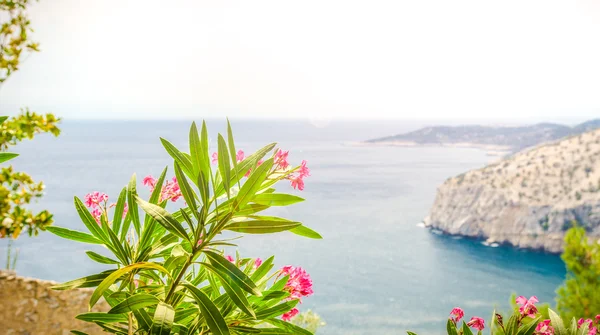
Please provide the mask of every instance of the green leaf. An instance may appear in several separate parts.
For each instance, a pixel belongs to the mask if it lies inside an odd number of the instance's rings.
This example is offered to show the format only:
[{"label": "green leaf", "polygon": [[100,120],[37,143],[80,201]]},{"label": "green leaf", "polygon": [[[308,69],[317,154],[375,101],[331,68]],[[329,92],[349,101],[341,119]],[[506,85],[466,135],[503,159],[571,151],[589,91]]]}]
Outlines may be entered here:
[{"label": "green leaf", "polygon": [[1,152],[0,153],[0,163],[2,163],[12,159],[18,156],[19,155],[15,153]]},{"label": "green leaf", "polygon": [[260,265],[254,272],[251,276],[251,280],[254,282],[258,282],[260,280],[271,270],[273,266],[274,256],[271,256]]},{"label": "green leaf", "polygon": [[256,317],[255,313],[249,303],[243,291],[236,285],[232,285],[229,278],[227,274],[222,273],[222,272],[211,265],[207,263],[200,263],[210,270],[213,274],[217,276],[222,285],[226,292],[237,307],[249,316]]},{"label": "green leaf", "polygon": [[184,285],[190,292],[197,302],[199,306],[201,312],[204,317],[207,324],[211,332],[215,335],[230,335],[230,332],[226,322],[222,315],[220,313],[218,309],[210,299],[204,293],[194,286],[186,283]]},{"label": "green leaf", "polygon": [[137,310],[146,307],[155,305],[159,302],[158,298],[152,295],[143,293],[139,293],[129,297],[115,306],[107,312],[110,314],[118,314],[125,313]]},{"label": "green leaf", "polygon": [[167,335],[171,334],[171,329],[173,324],[175,313],[173,307],[165,303],[160,302],[157,307],[153,319],[153,323],[151,331],[151,335]]},{"label": "green leaf", "polygon": [[279,316],[288,312],[296,306],[300,302],[297,300],[292,300],[290,301],[284,302],[273,307],[268,308],[256,311],[256,316],[258,320],[267,319]]},{"label": "green leaf", "polygon": [[225,229],[237,232],[251,234],[262,234],[275,233],[284,231],[289,230],[301,226],[301,222],[296,222],[284,220],[266,220],[252,220],[248,221],[234,222],[226,226]]},{"label": "green leaf", "polygon": [[190,159],[186,156],[180,151],[172,144],[164,138],[160,138],[161,142],[168,153],[175,161],[179,164],[186,175],[193,180],[195,179],[193,171],[194,171],[193,165]]},{"label": "green leaf", "polygon": [[291,232],[297,235],[309,238],[316,239],[322,239],[322,237],[320,234],[304,225],[300,225],[300,226],[290,229],[290,233]]},{"label": "green leaf", "polygon": [[471,330],[467,324],[463,320],[462,330],[463,330],[462,334],[465,335],[473,335],[472,331]]},{"label": "green leaf", "polygon": [[103,241],[100,240],[89,234],[60,227],[55,226],[51,226],[46,228],[50,232],[58,236],[63,238],[68,239],[79,242],[94,244],[103,244]]},{"label": "green leaf", "polygon": [[458,333],[456,325],[450,318],[449,320],[448,318],[446,327],[447,329],[447,334],[450,335],[457,335]]},{"label": "green leaf", "polygon": [[74,330],[69,331],[73,334],[78,335],[87,335],[89,334],[80,331]]},{"label": "green leaf", "polygon": [[416,333],[409,331],[407,331],[407,334],[410,335],[418,335]]},{"label": "green leaf", "polygon": [[171,214],[161,207],[147,202],[140,198],[141,197],[136,197],[136,201],[145,212],[151,216],[158,222],[166,229],[176,235],[186,240],[191,243],[188,234],[180,223],[170,215]]},{"label": "green leaf", "polygon": [[237,156],[234,139],[232,130],[230,122],[228,118],[227,119],[227,124],[228,142],[229,150],[232,163],[235,168],[237,165]]},{"label": "green leaf", "polygon": [[76,288],[80,288],[95,287],[97,286],[115,270],[109,270],[109,271],[99,274],[84,277],[67,282],[53,286],[52,285],[52,289],[57,290],[68,290]]},{"label": "green leaf", "polygon": [[8,118],[8,116],[0,116],[0,124],[1,124],[7,120]]},{"label": "green leaf", "polygon": [[228,152],[227,146],[224,139],[220,133],[218,136],[218,161],[219,173],[220,173],[223,185],[229,198],[230,182],[230,174],[231,172],[229,159],[230,159]]},{"label": "green leaf", "polygon": [[276,319],[269,319],[265,321],[281,329],[285,330],[290,331],[294,334],[301,335],[313,335],[313,333],[309,332],[309,331],[290,323],[282,320]]},{"label": "green leaf", "polygon": [[520,315],[519,313],[514,313],[509,319],[507,323],[505,328],[506,330],[506,335],[516,335],[518,330],[518,326]]},{"label": "green leaf", "polygon": [[548,309],[548,313],[551,321],[551,323],[555,330],[555,334],[558,335],[568,335],[568,333],[566,329],[563,321],[558,314],[551,309]]},{"label": "green leaf", "polygon": [[185,201],[189,207],[193,210],[193,213],[196,213],[198,207],[196,203],[196,196],[193,190],[189,184],[187,179],[177,162],[175,162],[174,165],[175,170],[175,174],[183,196]]},{"label": "green leaf", "polygon": [[221,271],[229,277],[236,284],[241,288],[247,292],[257,296],[261,296],[262,295],[260,291],[254,282],[243,272],[233,264],[226,259],[222,256],[212,251],[204,250],[204,252],[212,265],[216,267],[217,270]]},{"label": "green leaf", "polygon": [[195,122],[192,122],[189,133],[189,142],[191,158],[194,172],[197,176],[202,169],[204,161],[207,157],[203,155],[202,148],[197,127]]},{"label": "green leaf", "polygon": [[169,275],[168,271],[161,266],[155,263],[146,262],[142,262],[123,267],[113,272],[108,276],[101,282],[93,293],[90,299],[89,306],[90,310],[92,308],[108,288],[117,280],[122,276],[134,270],[141,269],[153,269],[158,270],[168,275]]},{"label": "green leaf", "polygon": [[90,313],[85,313],[77,315],[75,318],[83,321],[90,322],[97,322],[95,321],[109,323],[123,322],[127,322],[128,318],[124,315],[117,315],[113,314],[101,313],[92,312]]},{"label": "green leaf", "polygon": [[[233,205],[234,211],[242,207],[248,203],[255,195],[255,194],[259,189],[262,183],[265,179],[273,164],[273,160],[274,159],[270,158],[261,165],[257,167],[242,186],[234,200]],[[238,167],[242,165],[240,164]]]},{"label": "green leaf", "polygon": [[131,219],[135,229],[138,236],[140,236],[140,220],[137,205],[135,200],[137,196],[136,183],[136,174],[134,173],[128,185],[127,199],[129,210],[128,208],[128,213]]},{"label": "green leaf", "polygon": [[518,332],[518,335],[532,335],[541,319],[541,317],[537,317],[537,318],[533,320],[530,323],[522,325]]},{"label": "green leaf", "polygon": [[74,196],[74,203],[77,211],[83,223],[94,236],[107,244],[109,242],[108,238],[105,233],[97,223],[80,199]]},{"label": "green leaf", "polygon": [[123,214],[125,206],[127,194],[127,189],[123,188],[119,195],[118,200],[116,204],[112,225],[112,229],[115,234],[119,234],[121,228],[121,224],[123,219]]},{"label": "green leaf", "polygon": [[121,264],[120,262],[99,254],[92,251],[86,251],[86,253],[90,259],[91,259],[99,263],[106,264]]},{"label": "green leaf", "polygon": [[304,199],[300,197],[294,195],[279,193],[261,193],[254,196],[251,201],[255,203],[270,206],[286,206],[304,201]]}]

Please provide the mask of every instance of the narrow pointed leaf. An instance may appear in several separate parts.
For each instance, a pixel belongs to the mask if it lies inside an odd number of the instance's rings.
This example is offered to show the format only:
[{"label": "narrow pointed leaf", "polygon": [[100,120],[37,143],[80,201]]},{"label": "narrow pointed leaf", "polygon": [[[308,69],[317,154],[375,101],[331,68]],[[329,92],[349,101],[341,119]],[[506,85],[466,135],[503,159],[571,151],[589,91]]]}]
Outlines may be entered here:
[{"label": "narrow pointed leaf", "polygon": [[279,193],[261,193],[255,195],[251,201],[255,203],[270,206],[286,206],[304,201],[304,199],[295,195]]},{"label": "narrow pointed leaf", "polygon": [[197,302],[201,312],[204,317],[207,324],[211,332],[215,335],[230,335],[229,329],[225,320],[221,314],[218,309],[208,296],[194,286],[187,283],[183,285],[189,290],[191,294]]},{"label": "narrow pointed leaf", "polygon": [[125,206],[127,195],[127,189],[123,188],[119,195],[117,203],[116,203],[114,215],[113,217],[112,228],[115,233],[115,234],[119,234],[122,222],[124,217],[123,214]]},{"label": "narrow pointed leaf", "polygon": [[264,234],[275,233],[284,231],[289,230],[301,226],[300,222],[272,220],[251,220],[249,221],[235,222],[230,224],[225,227],[225,229],[237,232],[251,234]]},{"label": "narrow pointed leaf", "polygon": [[55,226],[52,226],[45,228],[50,232],[60,237],[68,239],[79,242],[94,244],[103,244],[103,242],[95,237],[86,233],[81,232],[72,230],[65,228]]},{"label": "narrow pointed leaf", "polygon": [[12,159],[18,156],[19,155],[15,153],[1,152],[0,153],[0,163],[2,163]]},{"label": "narrow pointed leaf", "polygon": [[204,252],[207,256],[211,264],[221,271],[234,281],[234,283],[247,292],[261,297],[261,292],[253,281],[243,272],[233,264],[226,259],[222,256],[218,254],[211,251],[205,250]]},{"label": "narrow pointed leaf", "polygon": [[151,216],[165,228],[174,234],[190,242],[189,236],[181,224],[175,219],[171,215],[171,214],[161,207],[147,202],[140,198],[136,196],[136,201],[145,212]]},{"label": "narrow pointed leaf", "polygon": [[105,242],[108,242],[108,237],[102,229],[97,223],[93,217],[79,198],[74,197],[74,201],[76,209],[81,219],[84,224],[92,234],[97,238]]},{"label": "narrow pointed leaf", "polygon": [[92,312],[90,313],[85,313],[77,315],[75,318],[81,320],[88,322],[103,322],[108,323],[127,322],[127,316],[123,315],[114,314],[100,313]]},{"label": "narrow pointed leaf", "polygon": [[139,237],[140,235],[140,220],[137,205],[135,198],[137,197],[136,182],[136,176],[134,173],[128,185],[127,200],[129,209],[128,210],[128,214],[130,217],[135,229]]},{"label": "narrow pointed leaf", "polygon": [[297,235],[309,238],[316,239],[322,239],[322,236],[317,232],[309,228],[304,225],[300,225],[300,226],[290,229],[290,233],[291,232]]},{"label": "narrow pointed leaf", "polygon": [[123,267],[113,272],[103,280],[92,294],[89,304],[90,309],[92,308],[108,288],[123,275],[128,273],[134,270],[141,269],[153,269],[158,270],[168,275],[169,275],[168,271],[161,266],[155,263],[142,262]]},{"label": "narrow pointed leaf", "polygon": [[221,271],[214,267],[210,264],[206,263],[201,264],[208,269],[218,278],[226,292],[230,297],[236,306],[245,313],[250,316],[255,317],[256,315],[246,297],[244,292],[236,285],[232,285],[228,276]]},{"label": "narrow pointed leaf", "polygon": [[234,210],[237,210],[245,205],[253,198],[260,187],[262,183],[265,179],[267,175],[273,164],[273,159],[271,158],[266,161],[261,165],[257,167],[255,171],[253,172],[242,186],[234,200],[233,205]]},{"label": "narrow pointed leaf", "polygon": [[91,259],[99,263],[106,264],[122,264],[118,261],[110,258],[99,254],[92,251],[86,251],[86,253],[90,259]]},{"label": "narrow pointed leaf", "polygon": [[224,188],[229,197],[230,183],[230,173],[231,173],[228,150],[224,138],[219,133],[218,138],[218,161],[219,171],[222,181]]},{"label": "narrow pointed leaf", "polygon": [[150,306],[155,305],[159,302],[158,298],[152,295],[143,293],[140,293],[129,297],[108,311],[109,314],[116,314],[125,313],[137,310],[146,307]]},{"label": "narrow pointed leaf", "polygon": [[57,290],[68,290],[76,288],[96,287],[114,271],[110,270],[109,272],[88,276],[77,279],[67,282],[53,286],[52,285],[52,289]]},{"label": "narrow pointed leaf", "polygon": [[197,211],[196,196],[187,179],[177,162],[175,162],[174,165],[175,170],[175,174],[183,196],[186,203],[192,209],[194,213]]}]

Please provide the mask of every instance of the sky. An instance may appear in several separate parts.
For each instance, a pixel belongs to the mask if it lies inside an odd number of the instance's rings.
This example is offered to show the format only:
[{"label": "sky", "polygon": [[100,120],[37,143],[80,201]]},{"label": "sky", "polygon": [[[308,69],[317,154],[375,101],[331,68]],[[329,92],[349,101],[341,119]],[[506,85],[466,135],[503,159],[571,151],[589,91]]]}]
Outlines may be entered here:
[{"label": "sky", "polygon": [[370,118],[393,119],[462,119],[583,120],[600,116],[600,2],[595,0],[511,0],[495,1],[473,0],[380,0],[358,1],[345,0],[265,1],[42,0],[33,4],[30,11],[36,39],[41,43],[42,52],[30,56],[19,71],[0,89],[0,112],[12,114],[20,107],[27,106],[39,112],[51,111],[66,118],[95,119],[160,119],[210,117],[356,119]]}]

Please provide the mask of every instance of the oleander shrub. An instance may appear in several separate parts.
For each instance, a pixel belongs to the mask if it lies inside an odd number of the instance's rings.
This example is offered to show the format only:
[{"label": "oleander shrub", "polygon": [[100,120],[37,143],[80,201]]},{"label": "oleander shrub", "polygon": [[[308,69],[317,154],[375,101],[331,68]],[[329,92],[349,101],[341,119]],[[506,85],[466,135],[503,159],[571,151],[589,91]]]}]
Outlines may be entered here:
[{"label": "oleander shrub", "polygon": [[[228,122],[227,140],[219,134],[216,152],[210,155],[208,133],[204,122],[200,131],[192,124],[189,136],[189,152],[183,152],[161,137],[161,142],[173,160],[174,177],[168,179],[166,167],[157,179],[148,175],[142,182],[152,190],[148,200],[138,196],[135,174],[113,204],[104,192],[91,192],[82,201],[75,196],[75,207],[87,232],[57,227],[48,227],[53,234],[83,243],[103,245],[108,253],[86,252],[91,260],[105,265],[107,270],[55,286],[57,290],[90,287],[95,288],[89,302],[90,309],[103,297],[112,308],[100,313],[86,313],[76,316],[81,320],[95,323],[107,332],[115,334],[307,334],[311,332],[289,322],[298,313],[297,304],[313,293],[311,277],[300,267],[287,266],[274,271],[274,257],[264,259],[227,255],[222,248],[234,248],[237,239],[248,234],[273,234],[287,231],[302,236],[319,239],[319,234],[295,220],[262,214],[272,206],[288,206],[303,201],[299,196],[277,192],[278,183],[287,181],[297,190],[304,190],[304,179],[310,174],[305,161],[293,168],[288,161],[288,152],[277,148],[274,142],[248,156],[236,149],[231,128]],[[167,202],[182,208],[171,212],[166,209]]]}]

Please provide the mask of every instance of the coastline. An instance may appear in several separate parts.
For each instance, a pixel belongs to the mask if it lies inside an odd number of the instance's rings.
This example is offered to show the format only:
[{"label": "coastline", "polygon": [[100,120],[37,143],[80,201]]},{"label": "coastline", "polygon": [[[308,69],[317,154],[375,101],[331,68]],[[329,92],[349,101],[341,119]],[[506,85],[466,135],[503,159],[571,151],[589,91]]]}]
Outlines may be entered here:
[{"label": "coastline", "polygon": [[350,142],[349,145],[358,147],[367,146],[381,146],[404,147],[431,147],[454,148],[466,148],[477,149],[486,151],[489,156],[503,156],[513,153],[512,148],[509,146],[502,145],[484,144],[468,142],[444,143],[420,143],[412,141],[382,141],[380,142]]}]

